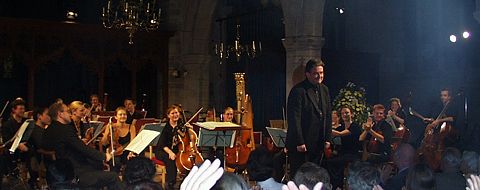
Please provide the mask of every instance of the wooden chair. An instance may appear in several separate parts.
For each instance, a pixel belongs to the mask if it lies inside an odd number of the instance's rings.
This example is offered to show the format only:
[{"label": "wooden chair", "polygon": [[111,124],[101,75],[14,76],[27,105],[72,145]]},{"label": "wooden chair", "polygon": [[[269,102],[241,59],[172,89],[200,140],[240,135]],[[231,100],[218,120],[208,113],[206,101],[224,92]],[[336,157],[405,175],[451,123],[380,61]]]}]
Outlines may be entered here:
[{"label": "wooden chair", "polygon": [[[154,162],[156,169],[156,173],[154,179],[155,182],[160,182],[163,189],[164,187],[165,189],[166,179],[166,168],[164,163],[162,162],[164,161],[159,160],[154,156],[153,152],[153,148],[154,147],[150,146],[149,147],[148,157]],[[157,178],[159,177],[160,179]]]}]

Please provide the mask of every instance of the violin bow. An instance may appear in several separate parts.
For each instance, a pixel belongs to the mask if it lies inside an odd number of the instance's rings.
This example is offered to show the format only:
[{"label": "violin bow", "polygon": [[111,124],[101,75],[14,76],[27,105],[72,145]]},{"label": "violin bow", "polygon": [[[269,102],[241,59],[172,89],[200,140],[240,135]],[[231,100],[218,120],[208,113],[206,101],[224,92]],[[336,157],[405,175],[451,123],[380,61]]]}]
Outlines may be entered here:
[{"label": "violin bow", "polygon": [[110,136],[110,144],[111,148],[112,160],[112,164],[115,168],[115,154],[114,154],[115,152],[113,142],[113,134],[112,121],[112,117],[109,118],[109,122],[108,126],[109,124]]}]

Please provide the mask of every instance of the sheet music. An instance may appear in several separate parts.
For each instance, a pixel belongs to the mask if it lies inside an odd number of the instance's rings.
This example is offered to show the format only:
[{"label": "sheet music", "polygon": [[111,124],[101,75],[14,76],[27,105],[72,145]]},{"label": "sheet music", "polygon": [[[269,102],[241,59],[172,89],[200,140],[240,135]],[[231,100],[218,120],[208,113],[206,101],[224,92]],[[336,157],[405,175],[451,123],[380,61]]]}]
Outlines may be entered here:
[{"label": "sheet music", "polygon": [[10,149],[8,150],[12,153],[15,152],[15,151],[18,147],[27,128],[30,125],[34,123],[34,120],[32,119],[28,119],[23,123],[17,132],[14,137],[15,139]]},{"label": "sheet music", "polygon": [[208,130],[215,130],[217,128],[231,128],[240,127],[240,125],[230,122],[196,122],[194,124],[199,126]]},{"label": "sheet music", "polygon": [[137,154],[140,154],[148,145],[149,147],[150,142],[158,136],[160,135],[160,132],[151,130],[142,130],[129,144],[125,149],[126,150],[128,150]]}]

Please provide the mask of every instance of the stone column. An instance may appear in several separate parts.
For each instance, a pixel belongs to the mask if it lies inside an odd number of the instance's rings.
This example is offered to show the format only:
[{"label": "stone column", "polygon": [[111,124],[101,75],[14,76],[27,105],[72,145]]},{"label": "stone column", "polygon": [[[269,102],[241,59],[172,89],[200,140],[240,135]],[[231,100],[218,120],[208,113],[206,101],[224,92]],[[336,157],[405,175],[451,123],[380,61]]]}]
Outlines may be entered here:
[{"label": "stone column", "polygon": [[287,97],[290,90],[294,85],[304,79],[304,65],[308,60],[313,58],[320,59],[321,57],[321,51],[324,41],[322,36],[323,26],[323,17],[325,0],[301,0],[297,1],[287,0],[281,0],[284,17],[285,29],[285,39],[282,41],[286,51],[286,91]]}]

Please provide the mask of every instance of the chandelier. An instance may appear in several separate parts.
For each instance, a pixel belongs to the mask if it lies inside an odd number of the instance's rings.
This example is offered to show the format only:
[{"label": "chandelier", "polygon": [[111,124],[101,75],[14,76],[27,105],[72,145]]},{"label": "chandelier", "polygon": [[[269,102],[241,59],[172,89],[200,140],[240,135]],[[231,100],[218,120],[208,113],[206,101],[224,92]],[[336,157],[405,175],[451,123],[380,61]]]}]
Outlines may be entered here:
[{"label": "chandelier", "polygon": [[102,8],[102,12],[101,19],[105,28],[112,29],[110,28],[124,29],[127,31],[129,38],[129,45],[133,44],[134,33],[138,31],[152,31],[158,29],[161,12],[161,8],[155,9],[156,1],[146,0],[119,0],[118,4],[115,4],[110,0],[107,2],[107,6]]},{"label": "chandelier", "polygon": [[235,37],[234,44],[230,45],[226,45],[224,42],[220,41],[220,43],[215,44],[215,50],[214,48],[215,53],[218,57],[220,60],[220,64],[222,64],[227,59],[230,57],[230,54],[233,54],[238,62],[240,61],[241,56],[245,54],[251,59],[258,57],[262,50],[261,42],[259,41],[255,42],[257,41],[254,40],[249,43],[245,44],[241,44],[240,37],[240,24],[236,24],[236,33]]}]

